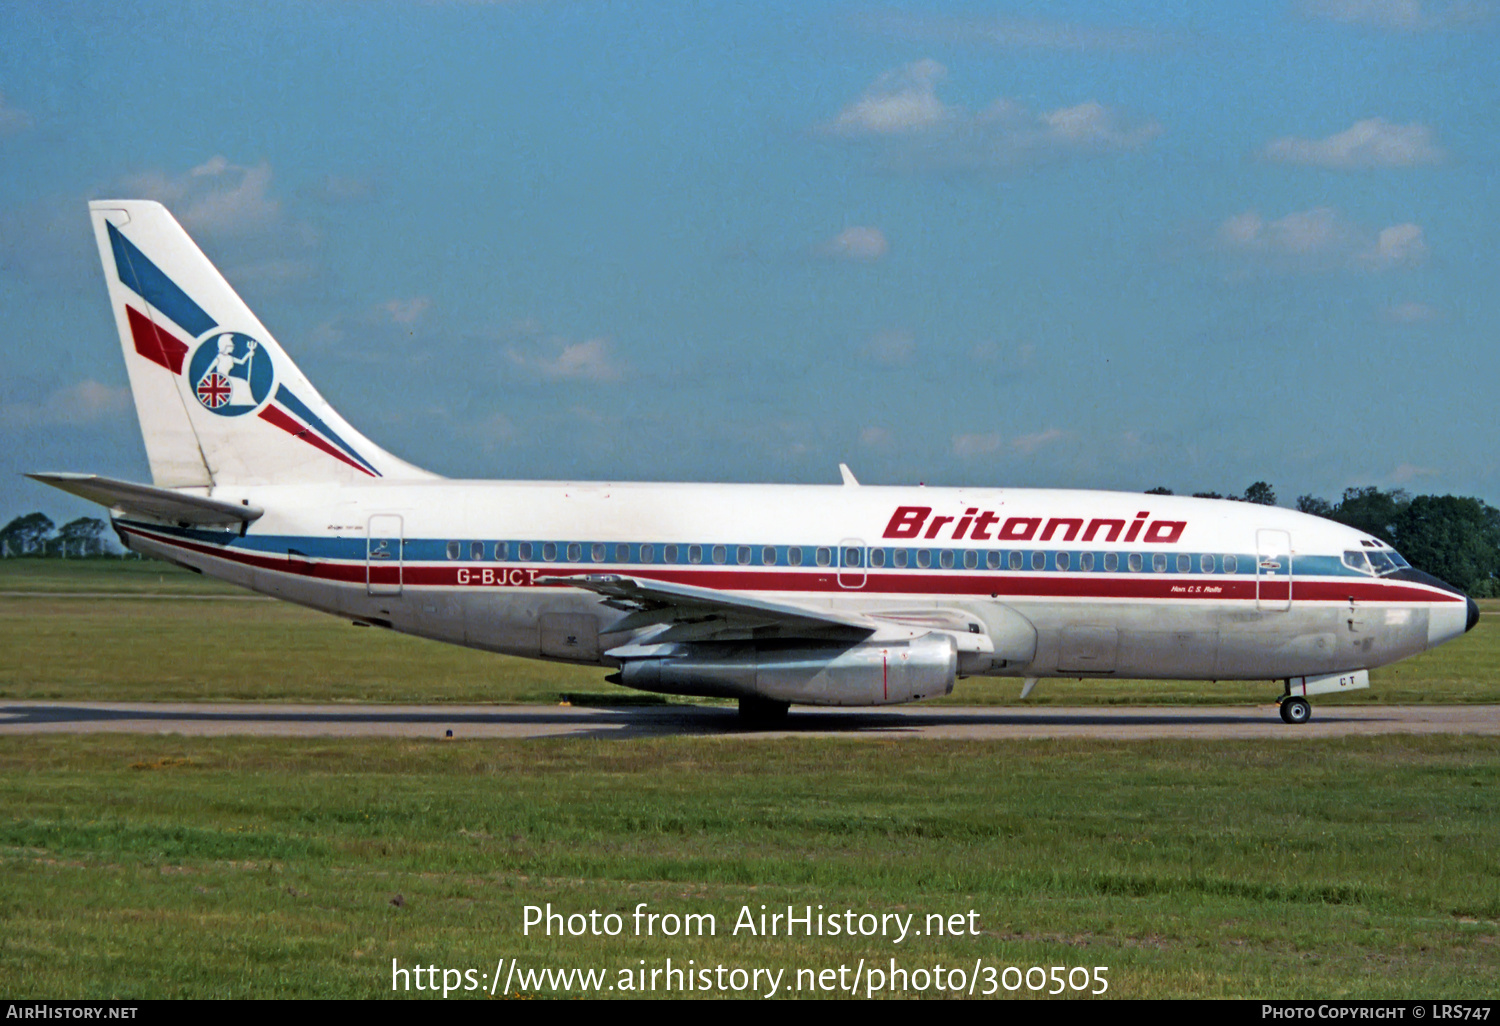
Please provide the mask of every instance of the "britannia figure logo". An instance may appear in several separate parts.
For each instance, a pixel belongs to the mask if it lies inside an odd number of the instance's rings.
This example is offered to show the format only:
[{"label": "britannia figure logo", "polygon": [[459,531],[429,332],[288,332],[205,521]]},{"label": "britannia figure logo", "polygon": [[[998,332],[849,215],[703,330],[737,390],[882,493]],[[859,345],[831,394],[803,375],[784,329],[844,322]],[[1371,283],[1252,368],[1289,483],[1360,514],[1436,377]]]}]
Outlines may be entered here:
[{"label": "britannia figure logo", "polygon": [[203,407],[218,415],[235,416],[249,412],[260,405],[270,392],[273,374],[270,357],[253,338],[242,333],[215,331],[201,340],[190,362],[188,378],[197,399]]}]

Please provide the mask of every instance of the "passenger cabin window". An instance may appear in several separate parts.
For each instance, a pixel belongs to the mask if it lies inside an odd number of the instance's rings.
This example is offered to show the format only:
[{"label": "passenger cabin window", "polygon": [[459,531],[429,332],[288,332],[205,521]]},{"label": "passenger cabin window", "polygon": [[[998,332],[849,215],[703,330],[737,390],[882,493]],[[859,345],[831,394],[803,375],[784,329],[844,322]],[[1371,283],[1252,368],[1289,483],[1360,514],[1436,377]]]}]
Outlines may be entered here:
[{"label": "passenger cabin window", "polygon": [[676,564],[679,560],[679,546],[672,544],[663,546],[663,562],[669,564]]},{"label": "passenger cabin window", "polygon": [[475,541],[470,543],[470,556],[471,560],[482,560],[484,557],[484,542]]},{"label": "passenger cabin window", "polygon": [[457,541],[448,541],[446,547],[446,558],[450,560],[456,560],[460,557],[461,547],[461,543]]},{"label": "passenger cabin window", "polygon": [[727,558],[727,550],[725,545],[715,545],[712,549],[712,559],[715,564],[723,564]]},{"label": "passenger cabin window", "polygon": [[533,557],[533,547],[531,542],[520,542],[518,545],[518,559],[521,561],[531,561]]},{"label": "passenger cabin window", "polygon": [[640,546],[639,555],[639,560],[643,563],[654,563],[655,555],[654,545],[648,544],[644,544]]},{"label": "passenger cabin window", "polygon": [[737,549],[736,557],[738,565],[750,565],[752,558],[752,549],[748,546],[739,546]]},{"label": "passenger cabin window", "polygon": [[557,557],[557,544],[549,542],[543,544],[542,551],[543,560],[548,562],[555,561]]},{"label": "passenger cabin window", "polygon": [[787,551],[788,564],[792,566],[800,566],[803,562],[803,552],[801,546],[790,546]]},{"label": "passenger cabin window", "polygon": [[775,547],[767,546],[762,548],[761,559],[762,565],[773,566],[777,564],[777,556]]},{"label": "passenger cabin window", "polygon": [[1200,571],[1203,573],[1214,573],[1214,557],[1210,554],[1203,554],[1200,558]]},{"label": "passenger cabin window", "polygon": [[884,567],[886,564],[886,550],[878,548],[870,550],[870,565],[873,567]]},{"label": "passenger cabin window", "polygon": [[1063,571],[1069,570],[1070,565],[1070,557],[1069,553],[1063,552],[1058,552],[1055,557],[1056,569]]},{"label": "passenger cabin window", "polygon": [[993,570],[998,570],[1001,566],[1001,552],[992,550],[986,553],[986,568]]},{"label": "passenger cabin window", "polygon": [[1016,551],[1011,551],[1008,556],[1008,566],[1010,570],[1017,571],[1023,569],[1023,553]]},{"label": "passenger cabin window", "polygon": [[496,542],[494,545],[494,560],[499,561],[506,559],[507,543],[503,542]]},{"label": "passenger cabin window", "polygon": [[689,545],[688,552],[688,561],[692,564],[701,564],[703,557],[703,553],[701,545]]},{"label": "passenger cabin window", "polygon": [[1155,553],[1152,557],[1152,564],[1153,572],[1161,573],[1166,571],[1168,562],[1166,553]]},{"label": "passenger cabin window", "polygon": [[566,549],[566,559],[570,562],[579,562],[582,558],[582,545],[579,543],[569,543]]},{"label": "passenger cabin window", "polygon": [[955,561],[955,557],[952,550],[943,550],[940,555],[939,559],[941,568],[949,569],[953,568]]},{"label": "passenger cabin window", "polygon": [[1237,572],[1237,559],[1235,555],[1230,554],[1222,556],[1222,562],[1223,572],[1227,574],[1233,574]]},{"label": "passenger cabin window", "polygon": [[1119,567],[1119,558],[1118,553],[1112,552],[1107,552],[1104,557],[1104,568],[1106,572],[1117,572]]},{"label": "passenger cabin window", "polygon": [[615,547],[615,562],[622,563],[629,561],[629,544],[617,544]]},{"label": "passenger cabin window", "polygon": [[1040,571],[1045,569],[1046,563],[1046,554],[1040,551],[1032,552],[1031,559],[1031,568],[1035,571]]},{"label": "passenger cabin window", "polygon": [[815,554],[817,565],[821,567],[826,567],[830,565],[832,561],[832,552],[830,548],[826,547],[818,547]]},{"label": "passenger cabin window", "polygon": [[975,569],[978,565],[978,553],[974,550],[966,550],[964,554],[964,567],[967,569]]},{"label": "passenger cabin window", "polygon": [[1080,554],[1079,561],[1079,568],[1081,571],[1088,572],[1092,571],[1094,567],[1094,555],[1091,551]]},{"label": "passenger cabin window", "polygon": [[863,561],[861,557],[860,549],[856,547],[845,547],[843,551],[843,565],[846,567],[858,567],[862,565]]},{"label": "passenger cabin window", "polygon": [[1191,573],[1191,557],[1187,554],[1179,554],[1176,559],[1177,573]]},{"label": "passenger cabin window", "polygon": [[604,562],[607,557],[607,548],[605,544],[601,543],[596,543],[591,546],[591,561],[596,562]]},{"label": "passenger cabin window", "polygon": [[904,549],[896,549],[893,553],[893,567],[905,569],[908,565],[908,551]]},{"label": "passenger cabin window", "polygon": [[1143,561],[1141,553],[1129,553],[1127,562],[1129,571],[1134,572],[1141,572],[1143,565]]}]

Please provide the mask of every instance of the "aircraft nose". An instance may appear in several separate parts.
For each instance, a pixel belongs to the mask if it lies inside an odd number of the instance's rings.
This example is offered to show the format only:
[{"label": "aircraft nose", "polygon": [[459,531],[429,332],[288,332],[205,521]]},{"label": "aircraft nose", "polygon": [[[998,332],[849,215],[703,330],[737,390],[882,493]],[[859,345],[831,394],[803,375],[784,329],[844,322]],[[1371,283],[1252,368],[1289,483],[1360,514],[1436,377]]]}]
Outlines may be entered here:
[{"label": "aircraft nose", "polygon": [[1468,598],[1467,603],[1467,617],[1465,631],[1466,633],[1475,627],[1479,619],[1480,614],[1478,605],[1472,598]]}]

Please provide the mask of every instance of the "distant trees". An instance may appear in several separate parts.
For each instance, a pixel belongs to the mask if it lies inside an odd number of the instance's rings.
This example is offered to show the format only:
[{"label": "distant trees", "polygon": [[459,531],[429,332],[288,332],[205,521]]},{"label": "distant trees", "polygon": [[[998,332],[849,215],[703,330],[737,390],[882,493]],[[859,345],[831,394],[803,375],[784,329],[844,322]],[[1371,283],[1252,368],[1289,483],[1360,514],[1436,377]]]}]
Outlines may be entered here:
[{"label": "distant trees", "polygon": [[35,512],[13,519],[0,530],[0,555],[7,558],[21,556],[58,556],[70,558],[111,554],[112,548],[106,534],[108,526],[105,521],[91,517],[81,517],[67,523],[54,533],[54,522],[43,513]]},{"label": "distant trees", "polygon": [[1450,496],[1411,496],[1402,489],[1383,491],[1371,486],[1346,489],[1338,504],[1310,495],[1298,496],[1297,509],[1354,527],[1391,544],[1414,566],[1481,598],[1500,594],[1500,511],[1476,498]]},{"label": "distant trees", "polygon": [[40,512],[34,512],[11,520],[4,528],[0,528],[0,554],[11,556],[45,554],[45,543],[55,526],[52,520]]}]

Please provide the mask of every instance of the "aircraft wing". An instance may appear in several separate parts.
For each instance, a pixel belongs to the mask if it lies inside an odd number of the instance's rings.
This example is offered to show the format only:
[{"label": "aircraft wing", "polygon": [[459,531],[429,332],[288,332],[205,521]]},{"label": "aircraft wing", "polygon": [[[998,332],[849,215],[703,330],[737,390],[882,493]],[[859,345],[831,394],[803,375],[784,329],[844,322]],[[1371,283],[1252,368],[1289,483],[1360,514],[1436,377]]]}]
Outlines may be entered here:
[{"label": "aircraft wing", "polygon": [[611,630],[626,631],[667,624],[667,632],[652,636],[653,643],[695,640],[745,640],[756,637],[775,636],[788,637],[831,636],[862,640],[876,631],[879,625],[866,617],[782,602],[655,580],[608,574],[538,577],[537,584],[578,587],[603,596],[607,605],[632,613]]},{"label": "aircraft wing", "polygon": [[124,513],[157,521],[198,526],[226,526],[238,528],[261,517],[264,511],[256,507],[231,503],[176,491],[88,474],[64,473],[38,473],[25,476]]}]

